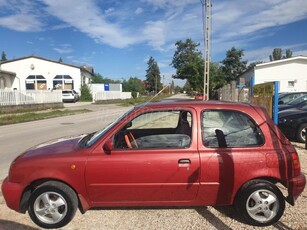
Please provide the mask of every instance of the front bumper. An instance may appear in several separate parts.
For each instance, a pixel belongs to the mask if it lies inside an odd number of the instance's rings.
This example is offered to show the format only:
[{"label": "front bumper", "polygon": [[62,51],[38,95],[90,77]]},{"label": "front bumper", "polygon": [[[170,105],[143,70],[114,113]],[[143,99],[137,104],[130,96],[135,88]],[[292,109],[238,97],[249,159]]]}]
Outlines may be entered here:
[{"label": "front bumper", "polygon": [[306,179],[304,175],[304,174],[301,173],[299,176],[293,178],[289,181],[288,192],[289,196],[288,194],[287,201],[292,205],[296,204],[295,203],[295,201],[298,197],[303,191],[305,187],[306,183]]},{"label": "front bumper", "polygon": [[16,212],[20,212],[20,202],[22,194],[22,193],[24,189],[20,184],[9,182],[8,178],[5,178],[5,179],[2,184],[1,188],[3,196],[8,207],[16,211]]}]

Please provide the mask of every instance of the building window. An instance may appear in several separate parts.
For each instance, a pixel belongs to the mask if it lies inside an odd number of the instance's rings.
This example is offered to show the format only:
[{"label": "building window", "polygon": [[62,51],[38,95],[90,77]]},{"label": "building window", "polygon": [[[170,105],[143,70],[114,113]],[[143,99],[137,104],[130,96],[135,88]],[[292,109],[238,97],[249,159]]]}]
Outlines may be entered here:
[{"label": "building window", "polygon": [[288,87],[294,87],[295,81],[288,81]]},{"label": "building window", "polygon": [[27,91],[28,90],[46,90],[47,88],[47,82],[45,78],[41,75],[30,75],[26,78],[25,82]]},{"label": "building window", "polygon": [[74,82],[71,76],[67,75],[56,75],[53,80],[53,89],[63,90],[64,89],[74,89],[74,85],[73,84]]}]

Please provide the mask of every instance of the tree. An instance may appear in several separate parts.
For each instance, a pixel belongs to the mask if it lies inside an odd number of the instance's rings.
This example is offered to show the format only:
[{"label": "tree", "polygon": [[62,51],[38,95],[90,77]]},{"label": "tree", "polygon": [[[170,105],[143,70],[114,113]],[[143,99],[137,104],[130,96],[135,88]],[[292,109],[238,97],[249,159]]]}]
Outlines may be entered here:
[{"label": "tree", "polygon": [[60,64],[61,63],[63,62],[63,61],[61,57],[59,59]]},{"label": "tree", "polygon": [[284,59],[293,57],[292,56],[292,51],[290,49],[286,49],[286,53],[284,56],[282,53],[282,49],[280,48],[274,48],[274,51],[273,49],[272,55],[269,56],[270,60],[270,61],[274,61]]},{"label": "tree", "polygon": [[188,84],[187,83],[188,88],[192,89],[195,91],[203,91],[203,80],[204,66],[201,52],[197,48],[200,44],[194,42],[190,39],[186,39],[184,42],[180,40],[176,42],[176,48],[171,65],[176,69],[176,74],[171,77],[178,79],[182,79],[182,80],[186,79]]},{"label": "tree", "polygon": [[221,62],[223,65],[222,70],[224,75],[227,82],[228,83],[234,80],[236,80],[239,75],[243,73],[246,69],[247,61],[243,61],[242,59],[244,55],[244,53],[242,49],[239,49],[239,50],[234,47],[231,48],[231,49],[226,52],[226,58]]},{"label": "tree", "polygon": [[80,90],[81,92],[80,102],[81,101],[92,101],[92,95],[90,90],[87,84],[83,84],[85,85],[82,85]]},{"label": "tree", "polygon": [[272,51],[272,55],[269,56],[270,60],[270,61],[281,60],[282,58],[282,49],[280,48],[274,48],[273,53]]},{"label": "tree", "polygon": [[6,53],[3,51],[2,50],[1,61],[6,61],[8,59],[6,57]]},{"label": "tree", "polygon": [[113,80],[108,78],[104,78],[101,74],[97,73],[95,73],[92,78],[92,82],[90,83],[102,83],[100,84],[105,83],[105,84],[110,83],[116,83],[114,84],[118,83],[117,84],[121,82],[118,80]]},{"label": "tree", "polygon": [[257,61],[250,63],[247,68],[248,69],[254,68],[256,65],[264,63],[263,61]]},{"label": "tree", "polygon": [[160,72],[157,62],[155,61],[153,57],[150,57],[147,63],[148,67],[146,71],[147,90],[150,92],[154,92],[156,94],[161,89],[162,89],[161,79]]},{"label": "tree", "polygon": [[212,98],[216,98],[216,90],[222,87],[226,84],[226,82],[223,71],[219,63],[213,62],[211,63],[210,64],[210,72],[209,91],[209,97]]},{"label": "tree", "polygon": [[290,49],[286,49],[286,54],[285,58],[291,58],[292,56],[292,51]]},{"label": "tree", "polygon": [[124,93],[125,92],[137,92],[141,94],[145,94],[145,87],[143,83],[143,81],[136,77],[131,77],[126,81],[125,79],[122,83]]}]

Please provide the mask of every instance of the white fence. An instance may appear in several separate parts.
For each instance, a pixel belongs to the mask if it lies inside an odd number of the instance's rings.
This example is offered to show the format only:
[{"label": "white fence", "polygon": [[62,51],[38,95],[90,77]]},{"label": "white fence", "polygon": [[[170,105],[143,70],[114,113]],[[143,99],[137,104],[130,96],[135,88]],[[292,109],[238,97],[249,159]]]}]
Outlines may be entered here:
[{"label": "white fence", "polygon": [[97,92],[93,94],[93,102],[99,101],[102,100],[122,99],[129,99],[133,96],[131,96],[131,92],[127,92],[111,91],[103,91],[101,92]]},{"label": "white fence", "polygon": [[18,91],[16,90],[12,91],[4,90],[0,90],[0,106],[19,105],[32,104],[53,103],[58,103],[62,102],[62,95],[61,91],[53,91],[53,92],[46,90],[26,90]]}]

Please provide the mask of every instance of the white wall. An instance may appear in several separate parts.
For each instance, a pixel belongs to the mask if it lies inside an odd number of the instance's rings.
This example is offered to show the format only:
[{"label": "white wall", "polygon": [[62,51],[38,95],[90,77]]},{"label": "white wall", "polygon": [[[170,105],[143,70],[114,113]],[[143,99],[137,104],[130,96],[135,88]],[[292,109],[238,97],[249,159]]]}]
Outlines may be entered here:
[{"label": "white wall", "polygon": [[[269,63],[257,65],[255,69],[255,84],[257,84],[274,81],[280,81],[280,92],[298,92],[307,91],[307,58],[303,58],[301,59],[293,59],[288,61],[284,60],[280,61],[276,61],[275,63]],[[288,86],[288,81],[294,81],[294,87]]]},{"label": "white wall", "polygon": [[[80,92],[81,82],[81,73],[80,68],[75,67],[49,61],[40,59],[33,57],[29,57],[31,58],[27,58],[1,64],[1,69],[4,70],[17,73],[14,81],[12,87],[21,90],[26,90],[25,79],[30,75],[43,75],[47,81],[47,89],[53,89],[53,80],[56,75],[69,75],[73,78],[74,82],[74,89],[78,92]],[[31,66],[35,66],[32,70]]]}]

